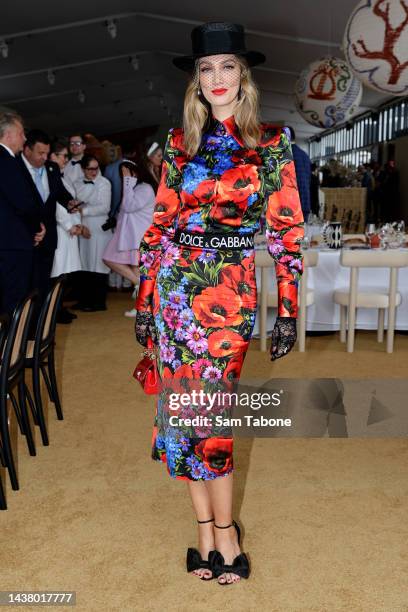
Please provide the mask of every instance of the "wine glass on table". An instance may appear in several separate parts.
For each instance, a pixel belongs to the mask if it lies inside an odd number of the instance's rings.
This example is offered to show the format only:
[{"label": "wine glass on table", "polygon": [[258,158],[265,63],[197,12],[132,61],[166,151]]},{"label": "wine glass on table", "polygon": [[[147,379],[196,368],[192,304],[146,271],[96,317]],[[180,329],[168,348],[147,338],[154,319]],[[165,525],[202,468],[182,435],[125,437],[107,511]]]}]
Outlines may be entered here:
[{"label": "wine glass on table", "polygon": [[373,246],[373,238],[377,233],[377,228],[375,224],[376,223],[367,223],[365,227],[365,232],[366,240],[369,246]]}]

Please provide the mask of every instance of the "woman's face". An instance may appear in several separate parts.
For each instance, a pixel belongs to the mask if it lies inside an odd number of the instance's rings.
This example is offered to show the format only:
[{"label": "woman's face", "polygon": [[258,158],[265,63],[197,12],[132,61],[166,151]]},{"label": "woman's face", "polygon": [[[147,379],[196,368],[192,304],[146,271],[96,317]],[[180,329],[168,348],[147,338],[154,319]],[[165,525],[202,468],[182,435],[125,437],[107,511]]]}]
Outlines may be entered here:
[{"label": "woman's face", "polygon": [[88,165],[83,169],[84,175],[86,180],[90,180],[94,181],[98,175],[99,168],[99,164],[96,159],[91,159],[88,163]]},{"label": "woman's face", "polygon": [[163,158],[163,153],[161,148],[159,147],[149,158],[152,164],[157,167],[161,167],[161,165]]},{"label": "woman's face", "polygon": [[231,54],[206,56],[199,60],[198,71],[200,88],[207,101],[213,106],[227,106],[234,102],[237,98],[240,86],[241,76],[241,67],[235,55]]},{"label": "woman's face", "polygon": [[63,148],[62,150],[56,153],[52,153],[50,156],[51,161],[57,163],[61,171],[63,171],[65,167],[68,162],[69,157],[67,148]]}]

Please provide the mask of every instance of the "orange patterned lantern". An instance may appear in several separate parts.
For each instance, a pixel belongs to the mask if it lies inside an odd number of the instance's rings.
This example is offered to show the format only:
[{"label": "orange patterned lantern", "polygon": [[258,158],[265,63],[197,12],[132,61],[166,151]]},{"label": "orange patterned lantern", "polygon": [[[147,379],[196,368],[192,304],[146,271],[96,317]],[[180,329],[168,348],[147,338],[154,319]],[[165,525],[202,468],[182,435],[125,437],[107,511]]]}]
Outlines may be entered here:
[{"label": "orange patterned lantern", "polygon": [[378,91],[399,96],[408,94],[408,0],[362,0],[357,4],[350,17],[344,34],[343,47],[346,57],[353,71],[362,82],[369,87]]},{"label": "orange patterned lantern", "polygon": [[324,57],[308,66],[300,75],[295,86],[295,100],[298,111],[310,124],[323,128],[332,128],[350,119],[356,112],[360,103],[362,95],[362,86],[359,80],[354,76],[347,63],[340,58]]}]

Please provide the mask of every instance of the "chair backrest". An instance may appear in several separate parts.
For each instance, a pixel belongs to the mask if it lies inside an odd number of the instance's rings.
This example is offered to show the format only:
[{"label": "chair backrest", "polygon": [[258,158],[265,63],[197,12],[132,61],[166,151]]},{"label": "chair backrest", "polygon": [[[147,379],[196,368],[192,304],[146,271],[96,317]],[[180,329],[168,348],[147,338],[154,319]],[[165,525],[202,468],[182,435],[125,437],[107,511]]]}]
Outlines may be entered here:
[{"label": "chair backrest", "polygon": [[340,260],[341,265],[354,268],[363,267],[381,267],[396,268],[408,266],[408,250],[391,249],[387,250],[378,249],[358,249],[354,250],[348,249],[342,249]]},{"label": "chair backrest", "polygon": [[3,314],[1,315],[0,316],[0,363],[2,358],[2,357],[6,339],[7,338],[7,334],[9,322],[9,318],[7,314]]},{"label": "chair backrest", "polygon": [[11,370],[17,371],[19,366],[23,367],[25,358],[29,326],[33,310],[34,301],[37,295],[36,292],[32,292],[25,300],[16,307],[12,316],[4,346],[2,357],[0,375],[0,385],[2,394],[6,392],[8,378]]},{"label": "chair backrest", "polygon": [[55,281],[55,283],[47,295],[39,315],[35,337],[35,347],[33,351],[40,350],[42,346],[47,345],[53,341],[55,336],[56,322],[56,318],[62,295],[63,285],[66,275],[60,275]]}]

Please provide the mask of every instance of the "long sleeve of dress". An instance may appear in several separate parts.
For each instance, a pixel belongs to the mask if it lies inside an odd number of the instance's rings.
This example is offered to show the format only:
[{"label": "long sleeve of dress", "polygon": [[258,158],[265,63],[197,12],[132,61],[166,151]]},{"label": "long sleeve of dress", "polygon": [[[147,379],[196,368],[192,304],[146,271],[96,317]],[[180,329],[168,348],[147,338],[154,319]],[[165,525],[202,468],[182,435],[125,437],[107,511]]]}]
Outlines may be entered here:
[{"label": "long sleeve of dress", "polygon": [[107,179],[103,179],[103,183],[99,182],[100,184],[93,186],[97,188],[90,189],[91,185],[84,185],[77,189],[77,193],[79,198],[84,200],[86,203],[81,209],[82,217],[108,215],[110,209],[111,195],[111,185]]},{"label": "long sleeve of dress", "polygon": [[274,259],[278,286],[278,316],[296,317],[298,309],[298,285],[303,269],[303,260],[300,248],[300,242],[304,234],[304,222],[296,179],[295,168],[289,139],[284,129],[280,129],[274,138],[266,146],[263,153],[265,169],[264,184],[266,200],[266,234],[269,252]]},{"label": "long sleeve of dress", "polygon": [[146,231],[140,245],[140,286],[136,303],[136,308],[139,312],[152,311],[152,302],[155,280],[159,268],[162,251],[168,240],[174,236],[175,227],[174,222],[180,209],[179,187],[181,180],[181,173],[176,164],[175,158],[178,151],[174,145],[174,130],[170,129],[164,151],[161,178],[157,194],[153,217],[153,222]]}]

